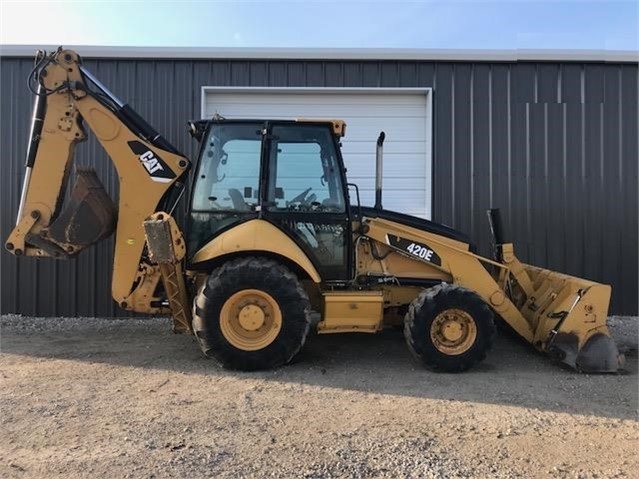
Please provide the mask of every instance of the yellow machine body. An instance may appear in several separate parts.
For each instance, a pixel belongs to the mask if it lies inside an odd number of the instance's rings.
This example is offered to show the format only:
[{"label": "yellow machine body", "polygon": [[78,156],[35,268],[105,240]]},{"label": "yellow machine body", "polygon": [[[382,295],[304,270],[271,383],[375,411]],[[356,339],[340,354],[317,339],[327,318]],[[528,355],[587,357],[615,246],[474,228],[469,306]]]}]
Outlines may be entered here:
[{"label": "yellow machine body", "polygon": [[[265,276],[284,265],[280,276],[293,290],[298,301],[289,305],[290,310],[306,302],[321,316],[316,328],[319,333],[373,332],[414,317],[419,306],[430,297],[423,292],[444,290],[442,285],[453,285],[474,296],[528,342],[563,363],[583,372],[615,372],[623,362],[606,326],[611,287],[524,264],[518,260],[510,243],[499,244],[497,259],[485,258],[472,253],[469,242],[379,214],[370,208],[355,215],[346,241],[352,254],[352,276],[339,283],[326,280],[302,246],[276,225],[262,218],[261,212],[220,232],[188,254],[182,233],[171,213],[169,195],[185,181],[190,162],[139,117],[100,86],[102,94],[93,94],[87,84],[100,84],[81,65],[80,57],[73,51],[61,49],[48,56],[40,54],[35,71],[39,72],[27,166],[17,223],[4,245],[13,255],[66,258],[116,232],[112,285],[113,299],[124,309],[151,314],[173,314],[175,331],[197,334],[206,353],[211,349],[211,324],[220,329],[218,336],[245,353],[267,349],[287,330],[287,310],[280,308],[276,294],[251,287],[229,292],[220,310],[221,320],[201,316],[228,281],[234,281],[224,265],[232,264],[230,271],[258,271]],[[85,139],[84,124],[90,128],[115,165],[119,179],[118,207],[111,201],[94,171],[77,168],[74,191],[67,202],[63,201],[72,167],[75,144]],[[430,331],[433,341],[443,343],[442,350],[459,354],[481,333],[468,314],[451,306],[436,317]],[[345,123],[340,120],[301,120],[299,124],[325,124],[338,141],[345,133]],[[299,344],[291,346],[290,354],[272,363],[283,364],[302,346],[308,327],[298,328]],[[316,236],[321,241],[331,241],[337,228]],[[299,315],[308,319],[309,311],[300,306]],[[248,356],[250,369],[262,367]],[[251,266],[250,258],[263,258]],[[322,203],[308,203],[322,209]],[[202,134],[192,125],[195,136]],[[265,283],[265,289],[278,286]]]},{"label": "yellow machine body", "polygon": [[197,264],[216,260],[227,255],[257,253],[273,254],[288,259],[303,269],[310,279],[319,284],[321,279],[315,267],[298,245],[275,226],[263,220],[256,219],[239,225],[221,234],[206,244],[193,256],[192,263]]}]

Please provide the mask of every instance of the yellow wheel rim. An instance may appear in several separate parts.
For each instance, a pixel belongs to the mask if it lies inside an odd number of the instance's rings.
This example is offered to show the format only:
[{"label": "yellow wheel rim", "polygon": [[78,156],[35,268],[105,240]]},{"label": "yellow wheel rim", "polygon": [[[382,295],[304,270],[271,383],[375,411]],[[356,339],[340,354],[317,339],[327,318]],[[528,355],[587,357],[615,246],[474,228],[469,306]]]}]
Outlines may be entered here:
[{"label": "yellow wheel rim", "polygon": [[465,311],[458,309],[447,309],[438,314],[431,325],[430,332],[431,341],[438,350],[447,355],[459,355],[469,350],[474,343],[477,337],[477,329],[476,324],[472,316]]},{"label": "yellow wheel rim", "polygon": [[222,334],[229,343],[240,350],[253,351],[265,348],[273,342],[280,332],[282,324],[282,314],[277,302],[266,292],[253,289],[245,289],[237,292],[227,299],[222,308],[220,315],[220,326]]}]

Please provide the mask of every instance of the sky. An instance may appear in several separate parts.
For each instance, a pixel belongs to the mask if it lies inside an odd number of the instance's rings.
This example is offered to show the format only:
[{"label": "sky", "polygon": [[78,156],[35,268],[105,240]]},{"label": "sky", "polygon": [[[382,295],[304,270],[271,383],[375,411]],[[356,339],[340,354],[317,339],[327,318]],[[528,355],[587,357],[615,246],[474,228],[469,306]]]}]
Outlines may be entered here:
[{"label": "sky", "polygon": [[594,1],[565,0],[441,1],[345,0],[339,1],[287,0],[218,1],[214,0],[60,1],[0,0],[0,45],[22,44],[43,46],[65,45],[212,47],[387,48],[460,49],[548,49],[639,50],[639,1],[598,0]]}]

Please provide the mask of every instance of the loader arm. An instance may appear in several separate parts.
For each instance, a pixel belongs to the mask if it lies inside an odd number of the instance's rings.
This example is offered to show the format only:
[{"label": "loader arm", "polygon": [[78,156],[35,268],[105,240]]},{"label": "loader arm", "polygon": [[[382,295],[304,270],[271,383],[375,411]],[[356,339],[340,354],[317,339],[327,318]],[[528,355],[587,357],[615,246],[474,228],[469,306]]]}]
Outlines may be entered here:
[{"label": "loader arm", "polygon": [[[171,191],[181,186],[191,163],[128,106],[121,102],[84,68],[78,55],[74,51],[60,49],[49,55],[39,54],[30,82],[36,84],[36,95],[27,155],[26,168],[17,222],[6,243],[6,248],[15,255],[66,258],[107,237],[116,228],[112,286],[112,297],[122,308],[143,312],[162,312],[159,299],[154,296],[161,275],[149,261],[145,246],[144,220],[165,205]],[[84,124],[92,131],[114,164],[119,180],[119,195],[117,211],[94,171],[77,167],[74,189],[69,199],[65,201],[69,175],[73,167],[75,146],[86,139]]]},{"label": "loader arm", "polygon": [[[585,372],[616,372],[624,363],[606,325],[611,290],[610,286],[521,263],[516,257],[512,243],[498,243],[499,253],[494,261],[468,251],[468,245],[453,239],[380,218],[365,218],[366,232],[365,241],[374,241],[380,253],[373,259],[382,264],[378,270],[388,275],[421,277],[435,278],[442,274],[442,280],[466,288],[479,296],[523,339],[567,366]],[[357,259],[370,270],[365,258]],[[495,270],[491,275],[486,265]]]}]

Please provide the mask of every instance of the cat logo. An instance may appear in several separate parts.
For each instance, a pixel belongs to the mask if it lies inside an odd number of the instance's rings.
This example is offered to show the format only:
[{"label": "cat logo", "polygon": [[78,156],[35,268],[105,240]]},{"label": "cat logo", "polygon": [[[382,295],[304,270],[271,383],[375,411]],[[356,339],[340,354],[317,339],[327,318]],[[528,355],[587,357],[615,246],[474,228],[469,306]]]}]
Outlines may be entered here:
[{"label": "cat logo", "polygon": [[159,155],[158,155],[147,146],[138,141],[131,141],[127,143],[135,155],[137,155],[140,162],[150,176],[151,180],[162,183],[168,183],[175,179],[176,177],[175,173],[169,168]]},{"label": "cat logo", "polygon": [[158,170],[163,170],[162,166],[154,155],[152,151],[148,150],[140,156],[140,160],[141,160],[144,166],[151,175]]}]

